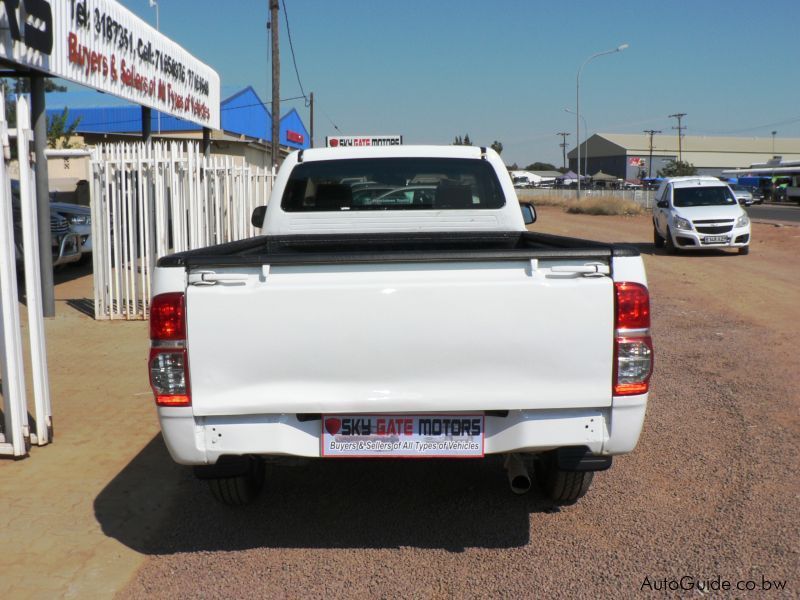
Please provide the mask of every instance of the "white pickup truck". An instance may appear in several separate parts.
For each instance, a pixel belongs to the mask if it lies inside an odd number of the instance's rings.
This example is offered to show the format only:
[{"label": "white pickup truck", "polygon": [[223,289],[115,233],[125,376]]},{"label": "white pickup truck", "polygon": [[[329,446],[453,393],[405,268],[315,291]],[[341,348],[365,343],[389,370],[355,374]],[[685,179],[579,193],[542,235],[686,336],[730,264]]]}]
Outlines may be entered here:
[{"label": "white pickup truck", "polygon": [[476,458],[503,453],[512,489],[520,494],[530,488],[532,466],[542,489],[554,502],[572,503],[586,493],[595,471],[609,468],[612,456],[633,451],[642,429],[653,362],[648,293],[643,263],[635,248],[528,232],[525,225],[536,220],[533,206],[519,204],[505,166],[493,150],[475,147],[404,146],[383,148],[315,149],[291,153],[279,170],[268,207],[258,207],[252,217],[264,236],[163,257],[154,274],[151,325],[150,377],[165,443],[176,462],[193,466],[220,502],[236,505],[251,501],[264,483],[264,462],[309,457],[331,460],[346,458]]}]

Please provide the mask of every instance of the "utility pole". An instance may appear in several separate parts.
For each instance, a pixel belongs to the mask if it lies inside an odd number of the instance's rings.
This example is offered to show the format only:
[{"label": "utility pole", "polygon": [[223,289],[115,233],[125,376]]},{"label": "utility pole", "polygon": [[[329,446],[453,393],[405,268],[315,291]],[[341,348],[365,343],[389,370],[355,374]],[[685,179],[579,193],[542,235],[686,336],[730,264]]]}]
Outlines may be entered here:
[{"label": "utility pole", "polygon": [[772,155],[774,158],[775,154],[775,137],[777,133],[777,131],[773,130],[772,132],[771,130],[772,140]]},{"label": "utility pole", "polygon": [[648,179],[652,178],[651,177],[651,169],[653,153],[653,137],[655,134],[659,134],[662,132],[659,130],[644,130],[644,133],[649,134],[649,148],[648,171]]},{"label": "utility pole", "polygon": [[566,141],[566,137],[570,135],[570,133],[564,132],[560,132],[555,135],[562,136],[562,143],[559,145],[562,149],[562,168],[566,169],[566,149],[567,145]]},{"label": "utility pole", "polygon": [[310,147],[313,148],[314,146],[314,95],[313,90],[310,94],[310,99],[309,103],[310,109]]},{"label": "utility pole", "polygon": [[50,225],[50,210],[48,164],[45,153],[47,141],[47,126],[44,75],[33,71],[30,76],[31,96],[31,111],[32,127],[34,132],[35,174],[36,198],[38,214],[38,227],[40,262],[40,282],[42,289],[43,318],[51,318],[55,316],[54,282],[52,260],[52,241]]},{"label": "utility pole", "polygon": [[677,113],[667,116],[670,118],[677,118],[678,123],[678,127],[672,127],[672,129],[676,129],[678,132],[678,144],[679,156],[678,158],[679,162],[682,162],[682,131],[687,128],[681,126],[681,119],[688,113]]},{"label": "utility pole", "polygon": [[273,168],[277,169],[279,160],[280,112],[280,69],[279,46],[279,25],[278,16],[279,0],[270,0],[270,15],[272,62],[272,127],[271,131],[272,139],[271,151]]}]

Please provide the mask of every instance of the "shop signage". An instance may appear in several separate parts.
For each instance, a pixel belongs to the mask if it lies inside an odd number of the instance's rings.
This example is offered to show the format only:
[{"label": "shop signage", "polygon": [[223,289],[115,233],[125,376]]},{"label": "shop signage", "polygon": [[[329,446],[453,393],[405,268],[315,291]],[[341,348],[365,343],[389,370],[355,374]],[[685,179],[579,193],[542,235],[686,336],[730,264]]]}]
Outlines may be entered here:
[{"label": "shop signage", "polygon": [[326,145],[329,147],[354,147],[387,146],[402,145],[402,136],[398,135],[382,135],[378,136],[330,136],[326,138]]},{"label": "shop signage", "polygon": [[114,0],[0,0],[0,61],[19,65],[47,73],[210,128],[220,128],[220,80],[217,73]]}]

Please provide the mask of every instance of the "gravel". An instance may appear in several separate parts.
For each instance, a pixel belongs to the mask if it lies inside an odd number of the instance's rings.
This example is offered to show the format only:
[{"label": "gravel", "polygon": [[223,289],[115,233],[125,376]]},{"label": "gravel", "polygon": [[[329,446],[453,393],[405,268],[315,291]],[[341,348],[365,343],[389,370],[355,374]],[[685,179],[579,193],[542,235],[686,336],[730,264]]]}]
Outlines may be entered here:
[{"label": "gravel", "polygon": [[[527,496],[512,495],[497,457],[482,461],[310,462],[305,466],[271,468],[267,488],[256,504],[239,510],[218,506],[186,469],[161,468],[149,484],[158,495],[158,477],[180,477],[177,492],[168,499],[155,534],[121,539],[151,557],[120,596],[127,598],[170,597],[395,597],[626,597],[677,581],[756,582],[751,597],[762,597],[765,580],[786,580],[786,591],[765,597],[800,594],[799,528],[797,320],[777,309],[772,326],[764,326],[768,299],[755,293],[745,303],[737,290],[769,282],[768,295],[792,294],[800,301],[797,277],[757,267],[768,259],[768,242],[747,258],[712,254],[695,257],[653,255],[652,247],[643,242],[651,285],[656,366],[644,432],[635,453],[615,460],[613,468],[596,476],[588,495],[574,506],[555,508],[534,488]],[[614,218],[595,218],[590,227],[635,240],[649,240],[648,218]],[[587,217],[571,217],[544,208],[539,215],[557,217],[571,235],[579,235]],[[150,460],[169,461],[159,441]],[[726,596],[749,596],[735,589]]]}]

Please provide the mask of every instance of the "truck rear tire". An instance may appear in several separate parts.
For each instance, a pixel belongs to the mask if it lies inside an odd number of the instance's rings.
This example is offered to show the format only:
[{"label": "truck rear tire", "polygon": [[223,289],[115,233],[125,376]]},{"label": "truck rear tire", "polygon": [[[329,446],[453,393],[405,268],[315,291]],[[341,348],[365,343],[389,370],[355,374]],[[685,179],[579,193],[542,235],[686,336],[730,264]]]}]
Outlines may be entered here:
[{"label": "truck rear tire", "polygon": [[540,487],[547,497],[556,504],[565,505],[573,504],[587,493],[594,477],[594,471],[566,471],[558,468],[552,456],[547,455],[541,458],[536,465],[536,477]]},{"label": "truck rear tire", "polygon": [[243,474],[226,477],[207,478],[208,485],[212,495],[218,502],[230,506],[244,506],[254,501],[262,490],[265,480],[265,467],[263,461],[255,457],[250,457],[247,471]]}]

